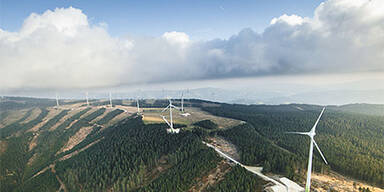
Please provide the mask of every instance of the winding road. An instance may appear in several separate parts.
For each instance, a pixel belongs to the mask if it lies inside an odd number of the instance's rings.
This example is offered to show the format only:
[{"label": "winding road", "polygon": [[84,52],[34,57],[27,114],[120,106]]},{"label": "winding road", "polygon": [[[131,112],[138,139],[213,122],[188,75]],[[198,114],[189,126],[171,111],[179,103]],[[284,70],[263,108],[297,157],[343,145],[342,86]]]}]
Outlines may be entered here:
[{"label": "winding road", "polygon": [[262,169],[262,167],[253,167],[244,165],[237,161],[221,151],[217,148],[209,143],[203,142],[206,145],[211,148],[212,148],[223,157],[240,166],[244,168],[250,172],[262,178],[263,180],[274,183],[276,185],[272,188],[277,192],[286,192],[288,191],[288,187],[277,181],[261,173]]}]

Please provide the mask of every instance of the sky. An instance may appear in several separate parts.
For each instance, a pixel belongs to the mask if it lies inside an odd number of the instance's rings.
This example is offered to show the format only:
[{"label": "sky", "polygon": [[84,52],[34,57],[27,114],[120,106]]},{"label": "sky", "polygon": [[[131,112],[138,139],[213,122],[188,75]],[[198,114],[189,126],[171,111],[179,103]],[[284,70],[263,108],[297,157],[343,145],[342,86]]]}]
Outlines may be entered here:
[{"label": "sky", "polygon": [[258,32],[262,32],[264,28],[268,26],[271,19],[279,15],[286,14],[297,14],[303,16],[312,16],[315,8],[319,5],[320,1],[312,0],[289,0],[291,1],[279,0],[262,1],[256,0],[237,1],[223,0],[204,0],[196,1],[182,0],[136,1],[116,0],[112,1],[90,0],[49,0],[51,1],[37,0],[32,1],[28,0],[13,1],[11,0],[1,0],[1,21],[0,28],[10,31],[18,31],[24,20],[32,13],[42,13],[49,9],[73,7],[80,9],[87,15],[91,23],[106,23],[108,26],[108,32],[113,36],[122,36],[126,35],[141,36],[161,36],[164,32],[171,31],[181,31],[190,35],[191,39],[198,40],[208,40],[216,38],[228,38],[244,28],[251,28]]},{"label": "sky", "polygon": [[[303,0],[287,1],[227,1],[221,0],[181,1],[17,1],[1,0],[0,17],[0,91],[5,94],[71,90],[103,90],[113,88],[147,87],[160,89],[166,87],[176,88],[176,84],[185,87],[213,87],[229,89],[243,88],[248,89],[266,90],[285,95],[299,94],[304,91],[315,93],[337,91],[347,93],[347,91],[374,91],[383,90],[384,63],[384,0],[338,0],[316,1]],[[378,98],[383,96],[380,91],[371,97]]]}]

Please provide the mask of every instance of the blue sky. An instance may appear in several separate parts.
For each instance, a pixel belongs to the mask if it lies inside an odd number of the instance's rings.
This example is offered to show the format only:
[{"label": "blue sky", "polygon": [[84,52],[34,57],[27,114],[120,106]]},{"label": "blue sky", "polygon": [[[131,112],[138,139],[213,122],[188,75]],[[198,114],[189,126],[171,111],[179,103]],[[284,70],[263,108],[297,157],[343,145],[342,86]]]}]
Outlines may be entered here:
[{"label": "blue sky", "polygon": [[246,0],[242,1],[218,0],[165,0],[147,1],[139,0],[131,1],[117,0],[111,1],[89,0],[12,0],[1,0],[0,20],[1,18],[0,28],[9,31],[17,31],[23,23],[24,19],[33,12],[40,14],[48,9],[53,10],[58,7],[67,7],[72,6],[82,10],[88,17],[92,23],[104,22],[108,24],[108,32],[114,36],[123,36],[127,35],[136,36],[159,36],[165,32],[170,31],[181,31],[189,34],[192,40],[205,40],[217,38],[227,38],[245,28],[251,28],[257,32],[262,32],[269,24],[272,18],[277,17],[283,14],[295,14],[304,17],[311,17],[315,8],[319,5],[321,1],[315,0]]}]

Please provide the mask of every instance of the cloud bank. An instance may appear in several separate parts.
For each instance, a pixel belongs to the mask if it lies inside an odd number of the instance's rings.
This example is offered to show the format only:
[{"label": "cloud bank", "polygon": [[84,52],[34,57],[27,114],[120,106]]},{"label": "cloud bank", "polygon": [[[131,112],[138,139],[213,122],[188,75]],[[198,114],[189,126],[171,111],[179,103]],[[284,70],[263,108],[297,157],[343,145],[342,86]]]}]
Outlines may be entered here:
[{"label": "cloud bank", "polygon": [[48,10],[42,14],[31,14],[24,22],[20,30],[15,33],[0,29],[0,84],[3,89],[37,88],[41,89],[64,88],[83,88],[116,86],[126,84],[162,82],[180,80],[191,80],[288,74],[337,73],[384,71],[384,8],[384,0],[330,0],[320,4],[315,10],[313,18],[305,18],[295,15],[283,15],[273,19],[263,33],[257,33],[250,29],[245,29],[227,39],[218,39],[207,41],[191,41],[188,35],[182,32],[166,32],[160,37],[142,37],[134,38],[112,37],[107,31],[105,24],[91,24],[86,15],[76,8],[58,8],[53,11]]}]

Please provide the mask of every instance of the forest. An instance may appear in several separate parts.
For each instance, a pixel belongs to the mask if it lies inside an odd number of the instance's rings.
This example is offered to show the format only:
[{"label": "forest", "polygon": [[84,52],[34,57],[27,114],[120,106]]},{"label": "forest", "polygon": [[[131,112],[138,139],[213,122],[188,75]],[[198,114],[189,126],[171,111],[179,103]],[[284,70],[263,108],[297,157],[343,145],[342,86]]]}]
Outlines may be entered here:
[{"label": "forest", "polygon": [[246,192],[261,191],[263,190],[262,186],[266,185],[265,181],[259,179],[252,174],[247,171],[243,168],[239,166],[235,166],[226,174],[224,179],[219,182],[218,184],[211,186],[208,187],[207,192],[228,192],[239,191]]},{"label": "forest", "polygon": [[[94,109],[86,106],[74,113],[69,110],[58,109],[54,116],[43,122],[49,111],[45,107],[38,108],[41,112],[33,119],[25,123],[26,118],[32,118],[32,111],[37,108],[25,108],[25,114],[13,123],[0,129],[3,137],[0,143],[6,143],[6,150],[0,153],[0,191],[57,191],[61,186],[59,180],[64,183],[68,191],[105,191],[109,190],[120,191],[186,191],[200,182],[199,178],[204,176],[216,168],[218,163],[223,160],[212,149],[205,146],[202,142],[207,134],[204,130],[197,128],[202,127],[209,128],[218,126],[208,120],[199,122],[196,129],[188,130],[175,135],[166,134],[166,124],[144,124],[140,116],[133,116],[111,125],[106,129],[100,129],[114,118],[124,112],[118,108],[107,113],[105,108]],[[235,173],[243,180],[244,189],[251,191],[261,188],[263,183],[256,177],[247,174],[245,170],[232,169],[227,179],[231,183]],[[71,149],[62,153],[58,152],[72,136],[82,128],[92,126],[92,131],[78,144]],[[209,185],[210,191],[225,190],[227,185],[223,179],[219,188]],[[66,160],[60,159],[83,148],[88,148],[82,152]],[[28,130],[38,124],[42,124],[37,132],[29,132]],[[29,148],[32,141],[36,142],[35,148]],[[89,123],[102,115],[104,115],[92,124]],[[157,105],[163,105],[167,101],[160,101]],[[18,109],[9,109],[9,114]],[[234,187],[228,185],[227,191]],[[177,127],[186,127],[181,124]],[[252,184],[246,184],[249,180]]]},{"label": "forest", "polygon": [[[202,145],[200,138],[191,132],[186,132],[176,135],[170,135],[165,132],[165,125],[161,124],[144,125],[140,118],[128,119],[109,129],[102,135],[106,138],[91,147],[86,151],[66,161],[59,162],[56,169],[59,174],[64,180],[71,191],[78,191],[80,188],[83,191],[104,191],[111,188],[115,191],[128,191],[132,190],[143,191],[165,191],[173,189],[181,189],[178,191],[185,191],[192,183],[194,178],[204,174],[204,172],[216,166],[216,162],[220,159],[214,152]],[[158,173],[150,172],[160,166],[164,167],[165,171]]]},{"label": "forest", "polygon": [[[288,162],[295,162],[294,157],[301,159],[306,159],[309,148],[309,139],[303,136],[285,134],[286,132],[293,131],[310,131],[320,112],[321,106],[301,105],[282,105],[278,106],[256,105],[237,105],[223,104],[219,107],[203,107],[203,109],[215,115],[227,117],[246,121],[249,125],[247,130],[242,126],[223,131],[218,133],[233,142],[240,147],[242,160],[247,163],[260,164],[266,163],[267,171],[270,166],[272,172],[284,172],[284,168],[273,166],[281,164],[281,161],[270,161],[271,157],[267,157],[267,162],[261,162],[265,159],[263,151],[273,151],[264,149],[273,146],[282,149],[271,159],[278,159],[285,151],[294,154],[291,159],[289,155],[284,155],[281,157],[290,159]],[[324,165],[317,151],[315,149],[315,171],[322,172],[326,172],[329,168],[339,173],[382,187],[384,187],[384,143],[383,134],[384,136],[384,118],[381,113],[373,114],[366,114],[352,110],[350,105],[347,112],[333,109],[326,110],[317,128],[317,133],[315,139],[329,163],[329,167]],[[301,160],[296,166],[289,165],[287,168],[298,169],[305,168],[306,162]],[[254,139],[258,137],[263,138],[272,145],[255,144],[262,139]],[[264,148],[260,151],[256,150],[259,146]],[[244,143],[253,143],[253,145],[248,145]],[[289,174],[287,176],[291,177],[294,175]],[[244,133],[248,130],[248,135]],[[242,141],[250,139],[247,142]],[[290,173],[290,171],[284,173]]]}]

